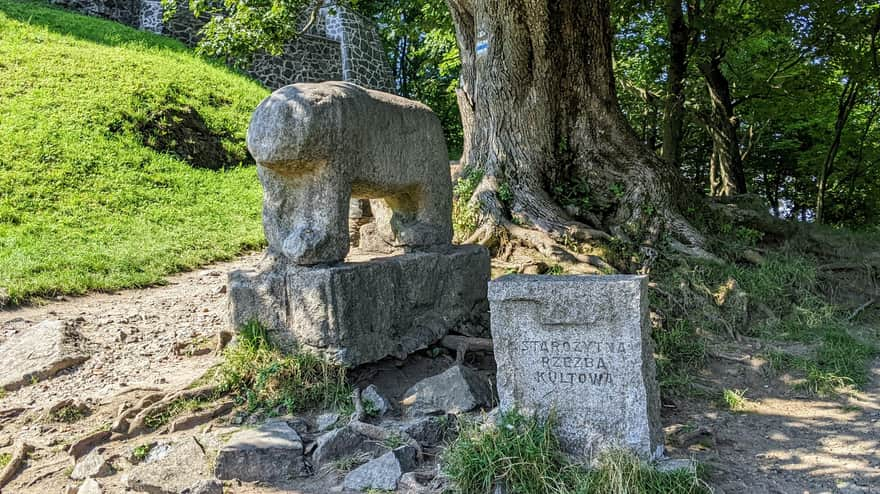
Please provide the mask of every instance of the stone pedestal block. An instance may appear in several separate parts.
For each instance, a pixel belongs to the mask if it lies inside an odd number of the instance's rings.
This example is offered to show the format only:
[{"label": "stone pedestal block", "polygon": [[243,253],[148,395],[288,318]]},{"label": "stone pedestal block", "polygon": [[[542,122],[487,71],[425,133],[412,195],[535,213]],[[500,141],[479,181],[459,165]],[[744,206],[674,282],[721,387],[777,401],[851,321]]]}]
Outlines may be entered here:
[{"label": "stone pedestal block", "polygon": [[302,348],[318,352],[343,365],[354,366],[379,360],[387,356],[403,357],[440,339],[451,329],[487,311],[486,290],[490,275],[489,253],[482,247],[469,245],[441,247],[428,252],[415,252],[391,257],[369,258],[354,254],[344,263],[326,266],[301,266],[271,262],[255,271],[234,271],[230,273],[228,286],[230,323],[236,328],[256,319],[270,329],[274,341],[286,349]]},{"label": "stone pedestal block", "polygon": [[663,452],[663,436],[659,416],[659,393],[656,381],[648,311],[647,278],[643,276],[541,276],[509,275],[489,283],[491,323],[497,366],[497,385],[502,411],[514,408],[546,417],[552,410],[556,411],[560,439],[565,451],[578,457],[589,458],[610,447],[622,447],[633,451],[646,458],[658,458]]}]

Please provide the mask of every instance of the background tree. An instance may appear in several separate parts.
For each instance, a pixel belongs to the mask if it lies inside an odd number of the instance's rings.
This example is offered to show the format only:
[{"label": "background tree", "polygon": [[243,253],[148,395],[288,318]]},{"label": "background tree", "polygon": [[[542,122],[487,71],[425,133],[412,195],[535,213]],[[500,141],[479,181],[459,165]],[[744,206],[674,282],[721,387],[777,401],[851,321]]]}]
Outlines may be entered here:
[{"label": "background tree", "polygon": [[[703,0],[652,2],[616,1],[612,25],[608,1],[548,2],[525,0],[447,0],[448,11],[439,0],[350,0],[347,5],[376,20],[395,73],[399,93],[431,104],[443,122],[454,150],[461,141],[462,159],[469,169],[459,210],[474,233],[469,240],[499,247],[514,242],[532,246],[561,260],[584,260],[568,240],[615,238],[651,244],[666,227],[679,248],[703,246],[704,238],[683,219],[677,200],[689,191],[722,196],[751,191],[764,197],[778,217],[813,221],[819,209],[824,222],[857,226],[877,221],[871,209],[878,188],[876,82],[874,75],[878,8],[867,1],[825,2]],[[215,6],[219,15],[206,27],[202,47],[209,54],[238,57],[257,49],[276,50],[305,23],[315,5],[305,0],[279,0],[270,6],[259,0],[229,0]],[[853,98],[841,98],[848,80],[857,90]],[[192,0],[196,7],[209,8],[205,0]],[[455,118],[454,92],[462,118]]]}]

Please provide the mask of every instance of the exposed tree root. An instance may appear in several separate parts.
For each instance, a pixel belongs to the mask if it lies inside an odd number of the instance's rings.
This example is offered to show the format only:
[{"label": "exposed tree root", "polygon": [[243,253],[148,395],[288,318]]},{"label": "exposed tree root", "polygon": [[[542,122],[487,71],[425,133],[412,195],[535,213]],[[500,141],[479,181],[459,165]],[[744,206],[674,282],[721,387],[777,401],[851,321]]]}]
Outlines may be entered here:
[{"label": "exposed tree root", "polygon": [[106,443],[111,440],[112,432],[108,430],[102,430],[86,435],[75,442],[68,448],[68,454],[75,460],[77,460],[98,446]]},{"label": "exposed tree root", "polygon": [[166,395],[160,400],[140,410],[134,418],[125,434],[129,437],[135,436],[148,431],[149,429],[146,422],[150,417],[163,412],[175,402],[179,400],[202,399],[211,397],[216,394],[217,389],[217,385],[206,385],[195,388],[183,390]]},{"label": "exposed tree root", "polygon": [[29,454],[34,450],[33,446],[23,441],[16,442],[11,458],[0,474],[0,490],[15,477],[19,469],[26,459]]},{"label": "exposed tree root", "polygon": [[[663,230],[672,234],[669,244],[672,250],[689,258],[712,262],[721,263],[721,259],[706,250],[706,238],[678,213],[656,214],[648,220],[638,208],[622,208],[620,214],[628,218],[619,220],[609,229],[614,235],[567,218],[565,212],[544,200],[529,199],[516,201],[509,212],[499,199],[494,178],[486,176],[471,197],[470,204],[478,209],[479,227],[463,242],[485,246],[503,259],[509,256],[513,244],[534,250],[553,262],[561,265],[567,273],[578,274],[617,273],[615,268],[598,256],[584,254],[577,251],[577,244],[613,240],[615,237],[629,243],[633,242],[620,225],[627,223],[647,222],[642,250],[654,251],[654,245]],[[628,200],[640,200],[640,196]]]},{"label": "exposed tree root", "polygon": [[172,433],[184,430],[188,430],[208,422],[229,412],[234,408],[234,402],[227,401],[208,409],[192,413],[176,419],[169,424],[168,431]]}]

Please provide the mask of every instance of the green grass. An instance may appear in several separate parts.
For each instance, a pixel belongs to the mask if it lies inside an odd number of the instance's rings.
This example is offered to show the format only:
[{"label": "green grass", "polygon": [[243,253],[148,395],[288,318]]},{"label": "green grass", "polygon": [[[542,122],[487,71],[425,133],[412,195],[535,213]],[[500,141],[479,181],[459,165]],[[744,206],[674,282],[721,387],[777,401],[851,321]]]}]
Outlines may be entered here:
[{"label": "green grass", "polygon": [[664,391],[676,394],[684,393],[688,389],[694,375],[705,363],[707,356],[707,346],[705,340],[697,334],[692,323],[686,320],[672,322],[661,329],[654,331],[652,336],[655,341],[655,349],[658,381]]},{"label": "green grass", "polygon": [[745,395],[747,390],[737,389],[724,389],[720,401],[721,405],[728,410],[736,412],[744,411],[748,408],[749,402]]},{"label": "green grass", "polygon": [[0,453],[0,469],[2,469],[7,465],[9,464],[13,456],[9,453]]},{"label": "green grass", "polygon": [[[13,305],[37,297],[149,285],[160,282],[166,274],[236,255],[243,250],[264,245],[260,221],[260,189],[254,167],[233,164],[246,159],[244,137],[251,112],[268,91],[255,82],[216,63],[199,58],[174,40],[134,30],[116,23],[66,12],[37,2],[0,0],[0,259],[0,293]],[[227,158],[223,170],[196,169],[174,152],[154,149],[157,139],[167,143],[182,128],[180,114],[197,115],[216,142],[215,149]]]},{"label": "green grass", "polygon": [[145,443],[135,447],[132,453],[132,457],[138,462],[140,462],[146,459],[153,447],[153,444],[149,443]]},{"label": "green grass", "polygon": [[52,413],[52,418],[58,422],[73,423],[79,421],[87,415],[88,411],[86,408],[74,405],[68,405]]},{"label": "green grass", "polygon": [[477,423],[463,423],[460,435],[443,454],[441,463],[444,473],[451,479],[455,491],[464,494],[483,494],[491,491],[494,484],[503,483],[509,491],[520,494],[657,493],[708,493],[708,489],[694,471],[660,472],[631,454],[621,451],[608,451],[599,458],[597,467],[589,470],[582,466],[569,463],[561,451],[559,442],[553,431],[554,419],[543,421],[513,411],[502,415],[497,426],[482,430]]},{"label": "green grass", "polygon": [[[787,248],[766,252],[764,263],[758,265],[727,263],[721,264],[665,265],[655,278],[659,289],[652,292],[652,306],[668,317],[663,327],[654,331],[658,368],[658,378],[665,392],[680,393],[690,389],[696,373],[705,363],[706,349],[700,331],[726,336],[730,328],[748,335],[770,341],[803,343],[815,351],[796,356],[778,352],[767,354],[772,368],[778,371],[795,371],[804,378],[796,387],[811,394],[832,394],[848,386],[860,387],[868,382],[868,364],[878,353],[873,331],[846,319],[850,312],[838,307],[822,293],[817,259]],[[716,304],[731,280],[735,280],[737,289],[747,293],[749,321],[748,327],[734,326],[741,313]],[[848,234],[840,233],[842,243]]]},{"label": "green grass", "polygon": [[344,409],[350,406],[351,388],[347,383],[345,369],[311,353],[305,352],[286,354],[272,344],[266,330],[259,323],[253,322],[241,328],[237,343],[227,348],[224,353],[224,360],[216,372],[221,392],[233,394],[239,402],[245,403],[250,410],[272,410],[282,405],[290,413],[314,409]]},{"label": "green grass", "polygon": [[477,227],[478,215],[478,207],[470,202],[472,196],[483,177],[483,172],[475,168],[466,171],[458,180],[454,186],[454,196],[452,218],[453,227],[457,241],[461,241],[465,240],[474,233]]}]

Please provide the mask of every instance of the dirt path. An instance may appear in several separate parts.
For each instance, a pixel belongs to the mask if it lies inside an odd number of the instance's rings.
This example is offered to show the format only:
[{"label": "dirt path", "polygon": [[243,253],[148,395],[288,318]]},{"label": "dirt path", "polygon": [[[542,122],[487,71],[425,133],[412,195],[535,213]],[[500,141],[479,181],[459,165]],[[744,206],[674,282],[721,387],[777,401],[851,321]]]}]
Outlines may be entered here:
[{"label": "dirt path", "polygon": [[[0,408],[19,407],[41,407],[66,398],[101,399],[128,389],[144,387],[166,389],[177,389],[187,384],[204,372],[215,361],[212,355],[191,356],[198,347],[211,347],[217,332],[225,327],[226,274],[229,270],[255,265],[261,256],[253,253],[231,262],[215,264],[199,270],[170,277],[167,285],[144,289],[126,290],[111,294],[94,294],[82,297],[71,297],[37,306],[0,311],[0,342],[44,320],[57,319],[74,322],[84,339],[91,358],[80,366],[61,373],[53,379],[9,393],[0,402]],[[174,351],[175,344],[191,346],[178,354]]]},{"label": "dirt path", "polygon": [[[225,327],[226,271],[256,265],[261,255],[251,254],[234,261],[171,277],[167,286],[72,298],[0,313],[0,342],[44,319],[74,320],[92,355],[88,361],[45,382],[8,393],[0,401],[0,411],[18,408],[25,410],[11,418],[0,417],[0,451],[6,451],[14,438],[25,437],[38,448],[25,470],[4,492],[55,492],[68,482],[65,472],[70,463],[63,450],[71,440],[103,426],[114,416],[119,401],[144,394],[144,389],[175,390],[187,385],[218,360],[214,354],[193,355],[193,350],[210,347],[217,332]],[[873,362],[872,381],[863,391],[832,398],[810,398],[793,392],[786,375],[774,375],[760,357],[761,342],[749,341],[712,350],[718,355],[697,381],[711,389],[746,389],[751,404],[746,412],[731,413],[705,397],[664,400],[664,420],[670,454],[677,457],[693,456],[711,468],[711,483],[724,493],[818,493],[823,492],[880,493],[880,360]],[[65,398],[79,398],[89,402],[93,414],[71,425],[41,419],[40,411]],[[226,492],[277,492],[273,489],[232,485]],[[190,351],[175,352],[174,347],[189,344]],[[119,445],[120,454],[135,444]],[[109,483],[110,493],[122,485]]]},{"label": "dirt path", "polygon": [[711,400],[671,400],[666,406],[667,443],[675,456],[692,456],[710,467],[713,482],[720,492],[779,493],[880,493],[880,358],[872,363],[872,381],[860,392],[849,392],[836,397],[810,397],[792,390],[789,374],[778,375],[770,370],[766,361],[756,356],[762,346],[756,342],[747,342],[735,348],[729,345],[717,354],[724,354],[723,358],[717,357],[698,381],[715,389],[744,389],[749,402],[742,412],[730,412]]}]

